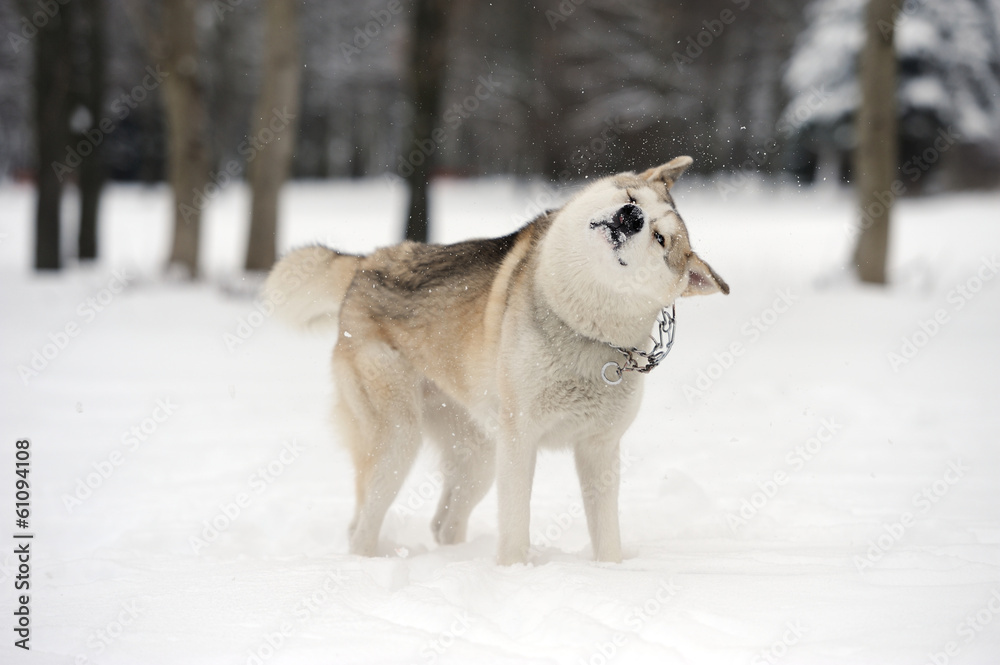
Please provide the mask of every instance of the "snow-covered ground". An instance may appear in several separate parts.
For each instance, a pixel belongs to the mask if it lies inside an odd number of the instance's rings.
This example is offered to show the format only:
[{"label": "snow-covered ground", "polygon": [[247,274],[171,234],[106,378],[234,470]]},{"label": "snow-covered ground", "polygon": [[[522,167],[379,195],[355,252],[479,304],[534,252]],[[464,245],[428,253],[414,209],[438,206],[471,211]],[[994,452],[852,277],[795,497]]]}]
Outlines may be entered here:
[{"label": "snow-covered ground", "polygon": [[[994,193],[905,200],[898,208],[892,239],[892,287],[860,287],[845,274],[852,214],[848,192],[749,187],[721,199],[715,185],[682,181],[675,193],[697,249],[732,285],[732,295],[681,301],[675,351],[649,379],[643,409],[623,442],[622,528],[627,560],[619,566],[592,562],[571,459],[555,452],[541,458],[532,502],[533,564],[495,567],[496,501],[492,492],[473,514],[468,544],[437,548],[428,529],[438,487],[430,452],[415,469],[383,528],[382,558],[364,559],[345,554],[353,492],[349,460],[328,421],[330,339],[298,335],[267,319],[235,279],[245,236],[246,191],[235,186],[221,193],[207,211],[203,284],[163,282],[159,275],[168,245],[167,194],[163,188],[111,187],[103,204],[101,264],[48,276],[30,275],[32,190],[0,187],[0,513],[0,596],[3,663],[587,663],[995,663],[1000,655],[1000,283],[1000,196]],[[381,181],[292,185],[283,200],[282,248],[316,240],[357,252],[391,242],[401,234],[402,191]],[[546,202],[541,187],[500,181],[439,183],[434,193],[437,241],[508,232]],[[30,438],[31,654],[15,649],[15,441]]]}]

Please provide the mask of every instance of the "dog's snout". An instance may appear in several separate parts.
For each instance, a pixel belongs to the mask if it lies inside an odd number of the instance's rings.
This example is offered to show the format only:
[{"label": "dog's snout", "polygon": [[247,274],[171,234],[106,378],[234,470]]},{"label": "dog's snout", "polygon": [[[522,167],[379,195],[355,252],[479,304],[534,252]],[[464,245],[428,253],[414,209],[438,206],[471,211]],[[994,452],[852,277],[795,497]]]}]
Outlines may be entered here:
[{"label": "dog's snout", "polygon": [[613,220],[614,224],[614,228],[620,230],[627,235],[631,235],[640,231],[643,226],[643,214],[640,208],[633,204],[627,204],[620,209],[614,216]]}]

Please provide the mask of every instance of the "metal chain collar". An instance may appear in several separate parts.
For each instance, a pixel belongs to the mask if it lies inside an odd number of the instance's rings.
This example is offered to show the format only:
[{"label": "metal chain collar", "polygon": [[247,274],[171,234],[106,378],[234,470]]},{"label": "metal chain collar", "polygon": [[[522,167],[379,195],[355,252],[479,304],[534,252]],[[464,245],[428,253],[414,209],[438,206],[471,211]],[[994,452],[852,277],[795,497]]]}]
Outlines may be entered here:
[{"label": "metal chain collar", "polygon": [[[664,308],[657,317],[656,337],[650,336],[655,345],[650,352],[645,352],[633,347],[629,349],[609,344],[614,349],[621,353],[624,357],[624,364],[613,361],[606,363],[602,368],[601,377],[609,385],[618,385],[623,379],[623,373],[627,371],[634,371],[640,373],[648,373],[658,365],[669,353],[674,342],[675,318],[675,305],[671,305],[670,309]],[[609,367],[613,367],[614,380],[609,379],[607,375]],[[640,359],[645,362],[640,365]]]}]

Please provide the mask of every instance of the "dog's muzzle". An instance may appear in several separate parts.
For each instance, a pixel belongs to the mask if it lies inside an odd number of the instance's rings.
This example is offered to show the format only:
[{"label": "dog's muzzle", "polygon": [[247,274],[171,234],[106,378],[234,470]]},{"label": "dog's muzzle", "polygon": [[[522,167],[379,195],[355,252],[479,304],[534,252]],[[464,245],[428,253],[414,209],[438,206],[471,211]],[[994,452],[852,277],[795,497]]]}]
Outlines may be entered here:
[{"label": "dog's muzzle", "polygon": [[617,211],[613,217],[609,226],[612,231],[622,233],[627,237],[633,235],[642,229],[644,220],[642,212],[640,208],[633,204],[627,204]]},{"label": "dog's muzzle", "polygon": [[591,228],[605,227],[609,239],[615,250],[619,249],[627,239],[641,230],[644,223],[643,213],[637,205],[627,204],[614,213],[610,220],[591,223]]}]

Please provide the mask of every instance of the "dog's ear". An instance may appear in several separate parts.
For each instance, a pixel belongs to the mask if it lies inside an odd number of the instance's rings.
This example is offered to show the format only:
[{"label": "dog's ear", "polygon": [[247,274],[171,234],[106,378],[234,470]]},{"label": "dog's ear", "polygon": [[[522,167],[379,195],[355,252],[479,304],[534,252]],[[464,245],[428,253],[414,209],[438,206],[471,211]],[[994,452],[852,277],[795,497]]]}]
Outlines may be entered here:
[{"label": "dog's ear", "polygon": [[670,189],[683,172],[693,163],[693,159],[688,156],[679,156],[664,164],[647,170],[640,174],[640,177],[650,181],[663,181],[668,189]]},{"label": "dog's ear", "polygon": [[705,262],[693,252],[688,259],[687,268],[689,279],[687,287],[680,297],[703,295],[708,295],[719,292],[728,295],[730,290],[725,281]]}]

